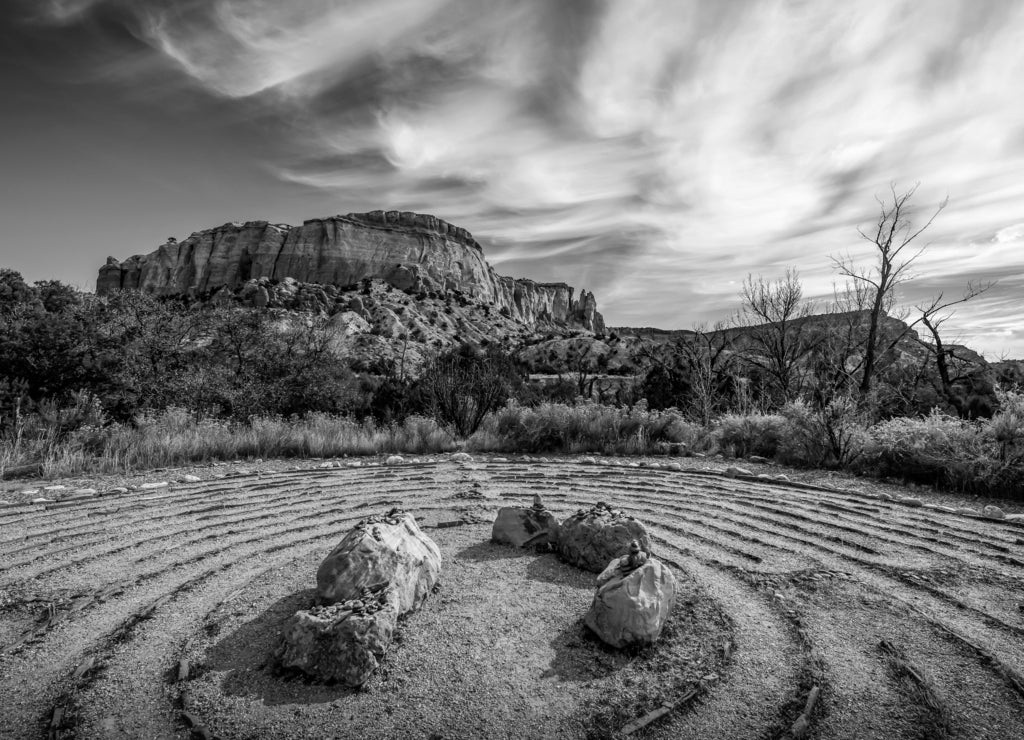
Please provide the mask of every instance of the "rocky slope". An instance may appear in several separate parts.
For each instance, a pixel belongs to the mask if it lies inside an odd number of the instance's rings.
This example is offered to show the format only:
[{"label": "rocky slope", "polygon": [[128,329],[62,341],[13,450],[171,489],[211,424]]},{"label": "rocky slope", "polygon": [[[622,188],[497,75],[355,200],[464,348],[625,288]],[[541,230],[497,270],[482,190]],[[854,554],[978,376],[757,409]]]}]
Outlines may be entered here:
[{"label": "rocky slope", "polygon": [[302,284],[343,287],[377,278],[405,292],[457,292],[494,307],[504,315],[534,328],[561,327],[604,332],[604,323],[593,294],[583,290],[574,301],[574,288],[564,283],[543,283],[497,275],[484,258],[482,249],[469,232],[432,216],[394,210],[307,220],[301,227],[258,221],[228,224],[194,233],[184,241],[169,240],[153,252],[119,261],[111,256],[98,273],[97,294],[123,289],[136,289],[161,295],[211,296],[218,293],[223,298],[243,294],[252,305],[272,305],[275,285],[287,279]]}]

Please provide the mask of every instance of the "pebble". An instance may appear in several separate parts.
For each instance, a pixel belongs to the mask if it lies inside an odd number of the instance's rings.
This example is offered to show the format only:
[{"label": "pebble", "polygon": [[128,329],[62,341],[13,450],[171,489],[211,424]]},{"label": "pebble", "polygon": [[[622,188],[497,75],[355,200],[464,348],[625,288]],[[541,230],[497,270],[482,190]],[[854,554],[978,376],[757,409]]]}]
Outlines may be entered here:
[{"label": "pebble", "polygon": [[166,481],[158,481],[156,482],[150,482],[139,485],[140,490],[151,490],[166,487],[170,484]]},{"label": "pebble", "polygon": [[199,476],[188,474],[181,477],[179,481],[186,483],[196,483],[201,482],[202,479]]}]

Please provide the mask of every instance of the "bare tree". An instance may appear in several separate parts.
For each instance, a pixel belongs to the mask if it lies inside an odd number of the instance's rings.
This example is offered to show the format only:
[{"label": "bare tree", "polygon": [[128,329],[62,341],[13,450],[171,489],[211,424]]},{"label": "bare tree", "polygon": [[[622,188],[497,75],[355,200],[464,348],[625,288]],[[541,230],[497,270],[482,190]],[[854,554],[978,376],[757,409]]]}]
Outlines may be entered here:
[{"label": "bare tree", "polygon": [[742,302],[741,319],[746,325],[746,335],[752,344],[751,351],[747,353],[748,361],[765,371],[775,384],[783,401],[789,401],[799,395],[802,388],[801,364],[813,348],[806,318],[813,313],[813,306],[803,300],[803,292],[798,272],[790,267],[782,278],[774,281],[748,275],[741,291]]},{"label": "bare tree", "polygon": [[941,391],[946,400],[953,406],[961,417],[969,414],[964,401],[954,390],[954,383],[958,378],[951,377],[951,365],[958,360],[955,348],[944,344],[939,329],[953,314],[952,308],[968,301],[989,290],[995,281],[983,283],[969,283],[960,297],[952,300],[944,300],[944,294],[940,292],[929,304],[921,304],[916,307],[920,314],[919,320],[928,330],[935,344],[931,349],[934,355]]},{"label": "bare tree", "polygon": [[910,268],[928,246],[912,246],[948,203],[948,198],[942,201],[928,220],[920,228],[914,225],[909,202],[917,190],[918,184],[903,193],[898,193],[894,183],[890,185],[891,202],[878,197],[879,213],[876,224],[869,233],[858,227],[861,237],[873,244],[878,262],[866,268],[859,267],[849,256],[832,259],[841,274],[862,285],[868,300],[868,325],[859,390],[864,395],[870,390],[876,371],[876,364],[879,354],[879,327],[882,316],[895,304],[897,288],[911,277]]}]

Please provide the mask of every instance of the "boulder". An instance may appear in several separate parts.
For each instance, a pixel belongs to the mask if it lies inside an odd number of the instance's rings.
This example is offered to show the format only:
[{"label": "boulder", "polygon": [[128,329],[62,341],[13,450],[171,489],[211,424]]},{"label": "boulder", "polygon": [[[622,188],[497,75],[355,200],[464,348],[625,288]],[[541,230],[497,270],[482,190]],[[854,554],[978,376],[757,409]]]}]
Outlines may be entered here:
[{"label": "boulder", "polygon": [[322,562],[317,573],[317,591],[320,602],[327,605],[359,597],[366,588],[390,587],[396,593],[398,614],[402,614],[418,608],[438,582],[441,564],[441,556],[438,546],[420,530],[412,514],[392,509],[388,514],[361,521]]},{"label": "boulder", "polygon": [[501,507],[492,527],[492,541],[519,547],[534,546],[538,547],[557,546],[559,533],[559,521],[544,507],[539,495],[535,495],[533,507]]},{"label": "boulder", "polygon": [[397,595],[393,590],[384,588],[377,592],[366,591],[361,597],[297,612],[286,627],[284,640],[277,654],[281,667],[297,669],[321,681],[334,681],[353,687],[361,686],[378,666],[392,640],[399,613]]},{"label": "boulder", "polygon": [[652,643],[658,639],[674,605],[675,599],[675,579],[669,568],[655,558],[643,557],[638,559],[632,554],[613,560],[598,577],[599,584],[591,606],[584,619],[585,624],[606,643],[616,648]]},{"label": "boulder", "polygon": [[600,502],[589,510],[580,509],[576,514],[563,522],[559,530],[558,551],[564,560],[578,567],[600,573],[609,562],[627,550],[632,540],[637,540],[642,550],[650,555],[651,550],[650,539],[643,524],[633,518]]},{"label": "boulder", "polygon": [[995,519],[1005,519],[1005,512],[1000,508],[993,505],[986,505],[983,510],[983,515],[988,518]]}]

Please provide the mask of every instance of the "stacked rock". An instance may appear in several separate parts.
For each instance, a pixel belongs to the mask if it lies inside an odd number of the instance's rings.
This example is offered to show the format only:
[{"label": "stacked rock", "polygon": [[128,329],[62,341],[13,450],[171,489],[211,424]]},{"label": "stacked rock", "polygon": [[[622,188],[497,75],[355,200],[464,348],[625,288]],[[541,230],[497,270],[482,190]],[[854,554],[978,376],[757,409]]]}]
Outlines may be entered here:
[{"label": "stacked rock", "polygon": [[561,524],[558,540],[558,550],[563,559],[578,567],[595,572],[601,572],[610,561],[625,551],[635,539],[643,551],[649,554],[651,550],[650,539],[643,524],[634,518],[626,515],[602,502],[588,510],[582,509]]},{"label": "stacked rock", "polygon": [[643,550],[639,541],[632,540],[627,554],[610,562],[597,578],[598,586],[591,606],[583,621],[606,643],[617,648],[654,642],[658,639],[675,602],[675,578],[668,568]]},{"label": "stacked rock", "polygon": [[560,523],[545,507],[540,495],[534,495],[533,505],[529,508],[521,507],[504,507],[500,509],[492,528],[492,541],[511,545],[515,547],[535,547],[542,550],[549,549],[558,544]]},{"label": "stacked rock", "polygon": [[411,514],[392,509],[386,514],[359,522],[321,564],[317,573],[318,606],[297,612],[286,629],[284,641],[278,653],[282,666],[299,669],[320,680],[341,682],[351,686],[359,686],[369,678],[390,644],[398,617],[420,607],[439,579],[441,555],[437,545],[421,531]]}]

